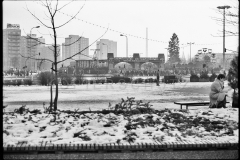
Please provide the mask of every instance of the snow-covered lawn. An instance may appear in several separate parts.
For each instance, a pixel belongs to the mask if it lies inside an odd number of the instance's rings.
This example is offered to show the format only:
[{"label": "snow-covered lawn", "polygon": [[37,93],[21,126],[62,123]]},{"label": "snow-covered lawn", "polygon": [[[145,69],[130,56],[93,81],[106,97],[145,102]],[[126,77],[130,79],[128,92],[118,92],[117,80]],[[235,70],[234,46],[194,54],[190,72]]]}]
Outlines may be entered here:
[{"label": "snow-covered lawn", "polygon": [[[210,86],[213,82],[187,82],[183,83],[168,84],[162,83],[157,87],[155,83],[137,84],[107,84],[79,85],[63,86],[59,86],[58,108],[62,110],[72,110],[76,109],[83,110],[89,110],[90,107],[92,111],[93,110],[98,110],[105,109],[106,106],[108,106],[109,102],[113,104],[117,103],[123,98],[130,97],[134,97],[138,100],[148,101],[152,104],[155,109],[174,108],[180,108],[179,105],[174,104],[174,101],[188,101],[201,100],[205,101],[209,99]],[[27,105],[28,108],[32,109],[36,109],[43,108],[43,102],[45,102],[46,106],[49,106],[50,96],[50,86],[21,86],[17,87],[9,86],[3,86],[3,102],[8,105],[5,111],[12,111],[16,108],[18,108],[22,105]],[[232,90],[228,92],[229,96],[227,99],[228,101],[232,102],[231,96]],[[225,82],[225,88],[228,89],[227,82]],[[206,106],[200,108],[208,108]],[[194,108],[198,108],[200,107],[192,107]]]},{"label": "snow-covered lawn", "polygon": [[[75,114],[71,113],[58,112],[55,120],[53,115],[44,113],[36,114],[28,112],[24,114],[10,113],[3,114],[3,139],[4,145],[10,144],[15,145],[19,142],[25,142],[38,145],[39,142],[46,141],[56,144],[70,143],[95,143],[99,144],[106,143],[120,143],[127,142],[134,143],[158,141],[181,141],[185,140],[197,142],[206,139],[214,139],[218,141],[226,140],[230,141],[238,141],[238,109],[226,108],[228,109],[213,109],[209,110],[207,106],[197,106],[189,107],[189,113],[179,111],[180,106],[173,103],[175,101],[209,100],[208,96],[210,89],[211,82],[197,82],[193,83],[187,82],[186,83],[166,84],[161,84],[157,87],[155,83],[143,84],[107,84],[60,86],[58,109],[63,110],[70,110],[74,111],[75,109],[84,110],[97,110],[108,109],[109,101],[113,106],[121,101],[121,98],[134,97],[138,101],[149,102],[153,105],[152,108],[159,111],[146,114],[136,114],[129,116],[111,113],[107,114],[97,113]],[[3,86],[4,104],[9,104],[4,112],[9,112],[25,104],[30,111],[37,109],[43,111],[43,102],[45,102],[47,107],[50,98],[49,87],[45,86],[31,86],[9,87]],[[230,102],[229,107],[231,106],[231,97],[227,98]],[[227,93],[231,96],[232,90]],[[228,88],[227,83],[225,83],[225,88]]]}]

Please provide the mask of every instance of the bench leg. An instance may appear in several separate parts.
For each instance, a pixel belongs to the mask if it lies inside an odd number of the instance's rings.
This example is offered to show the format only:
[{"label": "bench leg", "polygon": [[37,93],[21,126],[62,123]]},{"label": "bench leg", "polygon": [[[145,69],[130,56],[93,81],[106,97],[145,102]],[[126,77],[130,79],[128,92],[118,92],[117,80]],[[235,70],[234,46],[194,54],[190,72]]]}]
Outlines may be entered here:
[{"label": "bench leg", "polygon": [[181,108],[182,110],[182,105],[180,106]]},{"label": "bench leg", "polygon": [[186,109],[188,110],[188,105],[186,105]]}]

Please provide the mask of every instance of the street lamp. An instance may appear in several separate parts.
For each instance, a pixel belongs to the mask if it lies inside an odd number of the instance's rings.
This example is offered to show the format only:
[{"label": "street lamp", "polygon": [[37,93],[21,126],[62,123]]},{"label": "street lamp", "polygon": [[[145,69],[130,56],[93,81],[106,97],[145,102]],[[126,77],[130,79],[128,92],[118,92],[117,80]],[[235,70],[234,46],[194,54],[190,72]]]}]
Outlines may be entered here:
[{"label": "street lamp", "polygon": [[219,9],[223,9],[223,67],[225,70],[225,9],[228,9],[232,7],[226,5],[224,6],[220,6],[216,7]]},{"label": "street lamp", "polygon": [[[36,27],[32,27],[30,31],[30,57],[32,53],[31,52],[32,42],[31,44],[32,40],[31,42],[32,36],[32,29],[36,28],[40,28],[40,26],[34,26]],[[32,59],[30,63],[31,65],[32,67]],[[35,63],[34,65],[34,71],[35,69]]]},{"label": "street lamp", "polygon": [[120,36],[125,36],[126,38],[126,57],[128,57],[128,37],[126,35],[120,34]]}]

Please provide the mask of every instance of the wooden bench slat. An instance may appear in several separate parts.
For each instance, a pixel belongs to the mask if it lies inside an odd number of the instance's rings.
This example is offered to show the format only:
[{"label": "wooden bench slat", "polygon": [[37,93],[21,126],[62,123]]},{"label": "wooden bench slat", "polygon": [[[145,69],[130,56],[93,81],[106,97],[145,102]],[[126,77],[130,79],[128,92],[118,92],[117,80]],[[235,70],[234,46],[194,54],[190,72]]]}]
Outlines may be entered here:
[{"label": "wooden bench slat", "polygon": [[[183,107],[181,106],[186,105],[186,109],[188,109],[188,106],[196,106],[209,105],[210,103],[210,101],[192,101],[186,102],[184,101],[180,102],[182,101],[178,102],[174,102],[174,104],[176,104],[180,105],[181,110],[182,108]],[[227,101],[226,103],[231,103]]]}]

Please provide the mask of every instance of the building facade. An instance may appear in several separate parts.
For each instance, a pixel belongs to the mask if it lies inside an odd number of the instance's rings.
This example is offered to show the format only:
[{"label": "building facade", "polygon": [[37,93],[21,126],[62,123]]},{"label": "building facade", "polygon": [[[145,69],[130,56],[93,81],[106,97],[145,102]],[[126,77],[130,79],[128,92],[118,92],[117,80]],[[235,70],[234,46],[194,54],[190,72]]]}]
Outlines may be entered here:
[{"label": "building facade", "polygon": [[113,53],[114,57],[117,57],[117,42],[106,39],[100,39],[96,44],[97,52],[96,50],[96,55],[97,59],[101,60],[103,59],[107,59],[107,53]]},{"label": "building facade", "polygon": [[[54,61],[54,47],[52,46],[38,46],[37,51],[37,53],[40,53],[38,57],[40,59],[49,59],[47,60],[38,60],[37,63],[37,70],[44,71],[51,71],[52,66],[52,62],[48,61],[49,60]],[[57,53],[58,51],[57,61],[60,61],[61,60],[60,51],[61,48],[58,44]],[[59,63],[57,67],[59,68],[61,67],[61,63],[60,65]]]},{"label": "building facade", "polygon": [[[235,53],[226,53],[225,56],[225,69],[229,69],[230,67],[231,60],[236,56],[238,55]],[[223,64],[223,53],[217,53],[215,54],[216,60],[216,64],[222,67],[224,66],[222,66]]]},{"label": "building facade", "polygon": [[87,48],[89,45],[89,39],[84,37],[81,37],[77,35],[69,35],[69,37],[65,38],[65,42],[62,45],[62,60],[63,60],[78,53],[80,53],[79,54],[75,56],[71,59],[69,59],[63,62],[64,67],[65,66],[69,66],[71,61],[80,60],[89,59],[89,48]]},{"label": "building facade", "polygon": [[16,68],[18,69],[22,67],[22,59],[20,53],[21,51],[20,46],[21,34],[20,25],[16,24],[7,24],[7,28],[5,29],[3,29],[3,70],[7,70],[11,68]]}]

